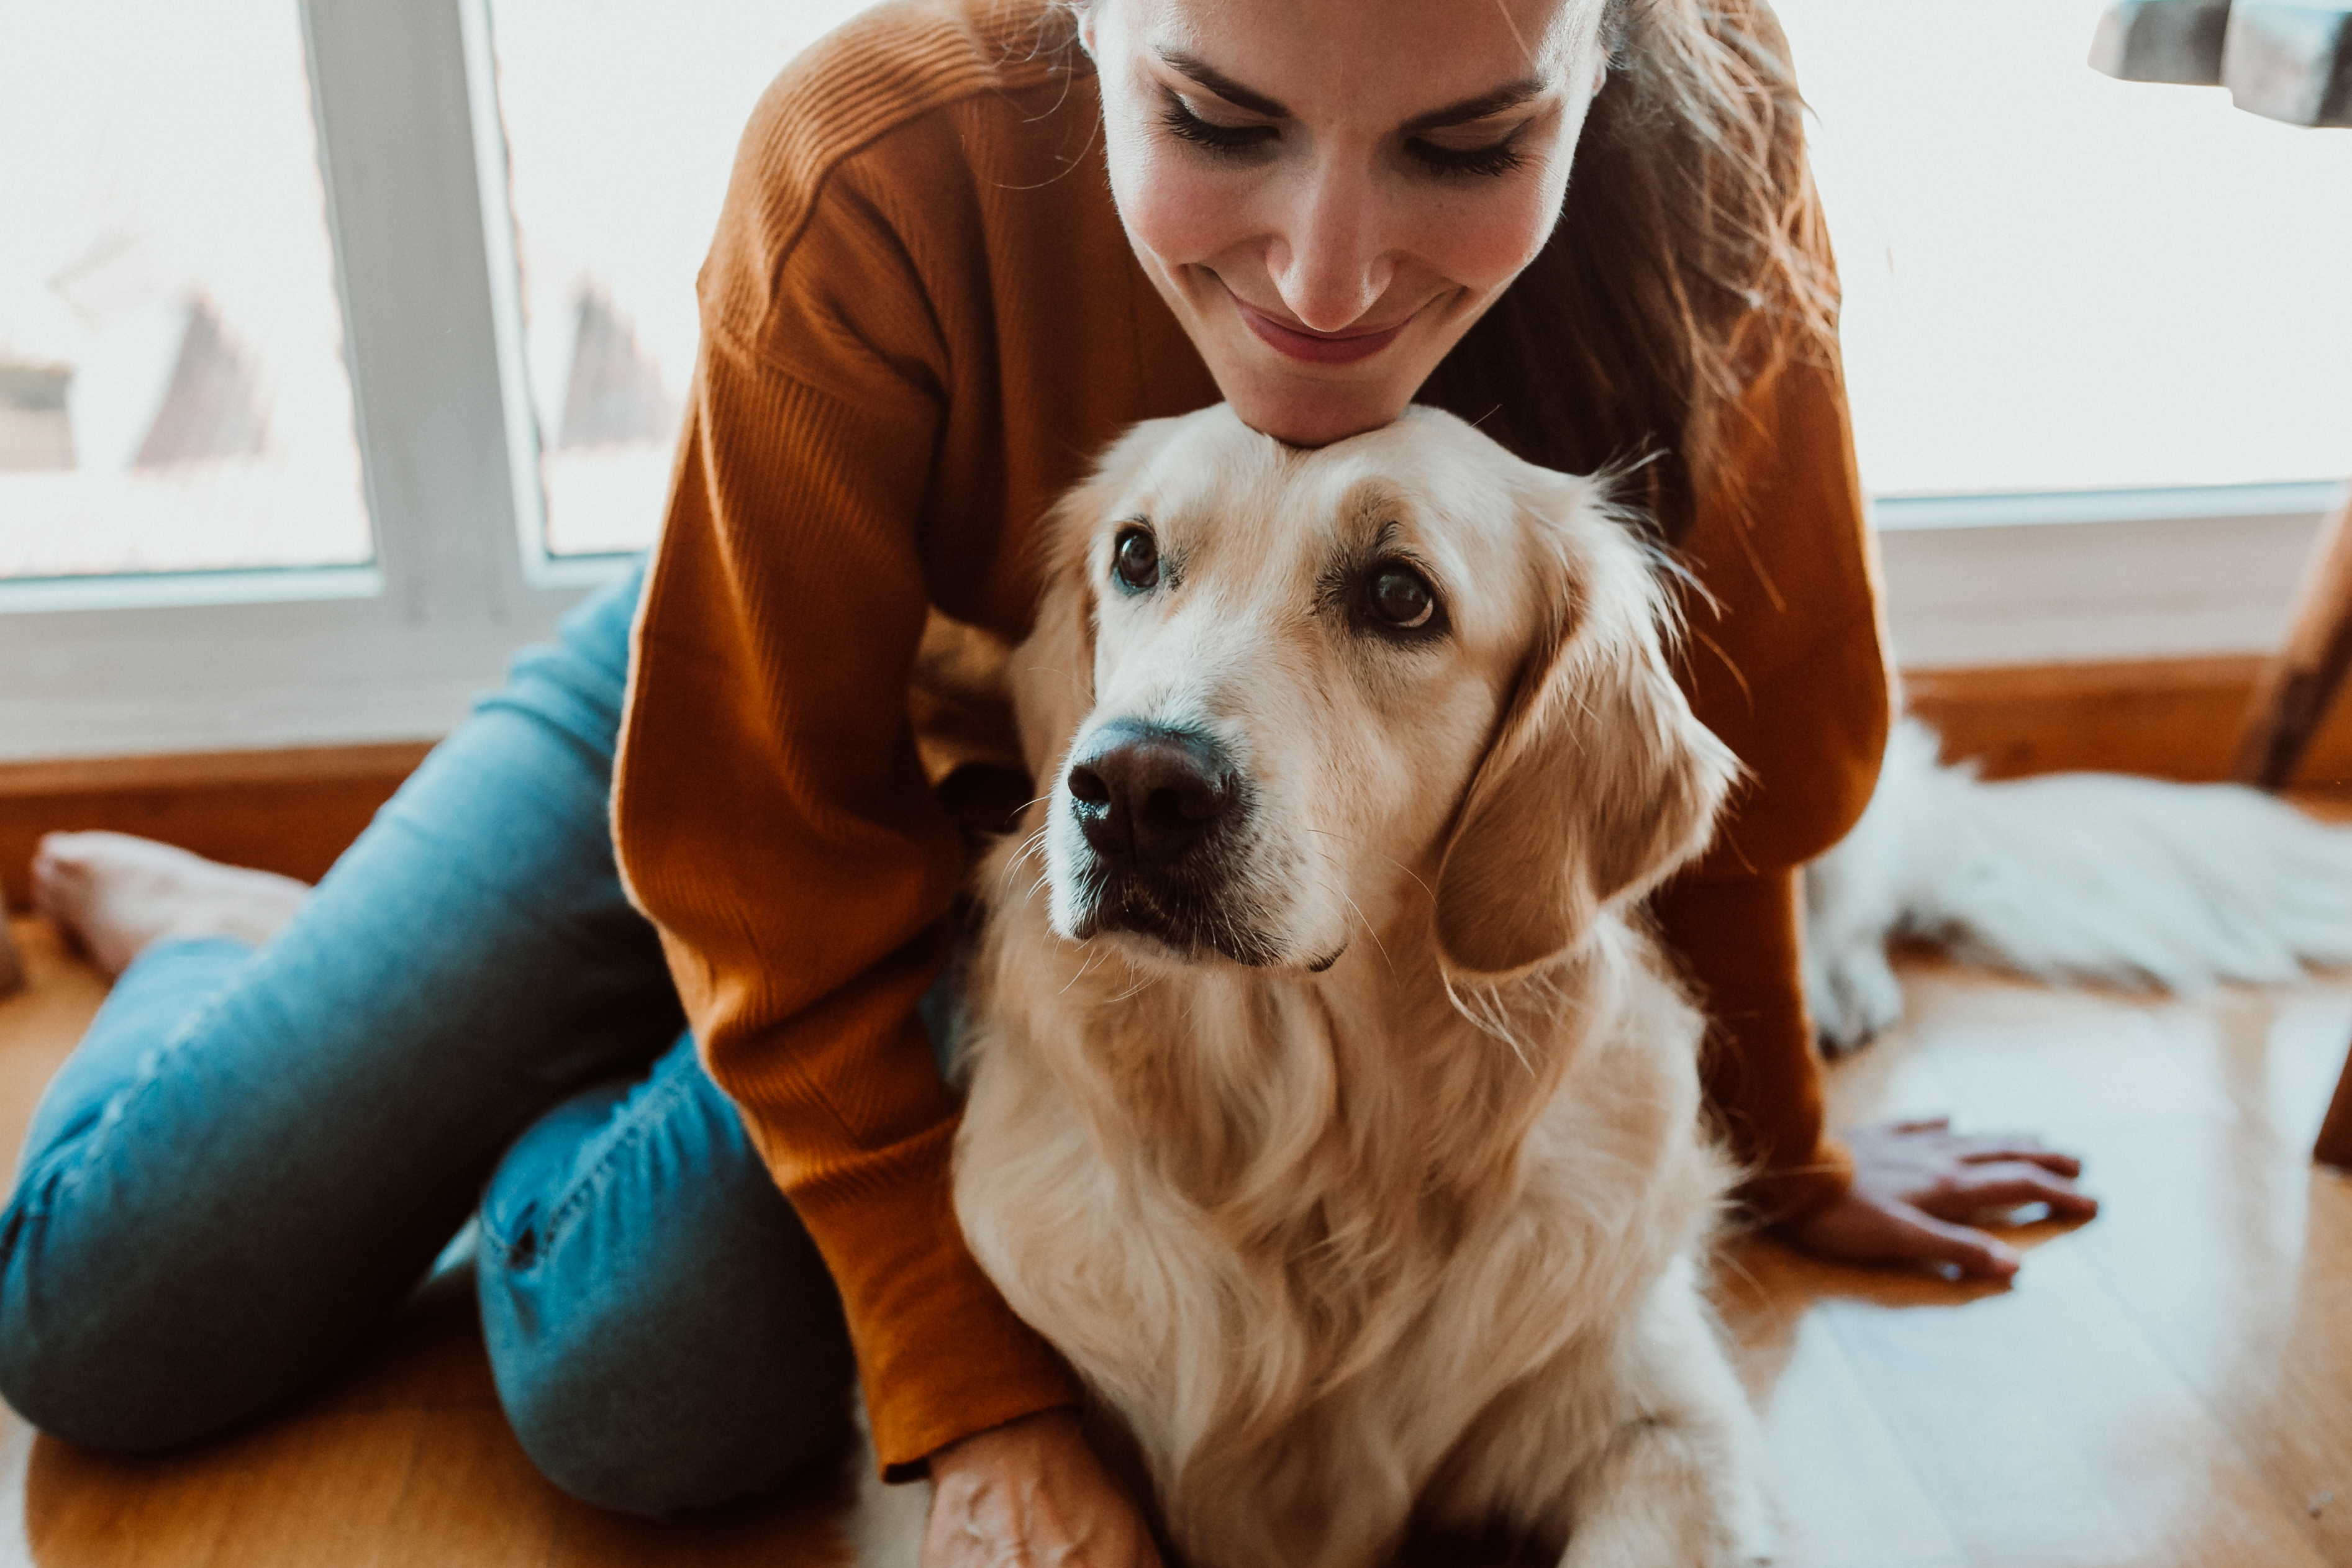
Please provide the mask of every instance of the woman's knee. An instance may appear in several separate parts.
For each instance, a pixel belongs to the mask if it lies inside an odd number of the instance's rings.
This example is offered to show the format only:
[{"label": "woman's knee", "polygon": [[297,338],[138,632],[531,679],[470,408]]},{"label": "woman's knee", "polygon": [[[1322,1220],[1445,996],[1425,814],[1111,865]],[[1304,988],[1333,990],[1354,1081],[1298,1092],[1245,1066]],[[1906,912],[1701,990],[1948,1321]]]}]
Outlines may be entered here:
[{"label": "woman's knee", "polygon": [[[638,1325],[591,1313],[574,1314],[565,1333],[537,1340],[520,1355],[510,1346],[495,1365],[501,1401],[522,1448],[545,1477],[573,1497],[612,1511],[656,1518],[770,1492],[803,1467],[840,1452],[849,1434],[849,1380],[844,1356],[830,1343],[808,1347],[808,1375],[781,1382],[762,1368],[752,1367],[740,1382],[719,1380],[675,1366],[675,1336],[693,1330],[677,1323],[660,1333],[643,1333]],[[766,1360],[772,1347],[746,1347],[745,1362]]]},{"label": "woman's knee", "polygon": [[42,1430],[106,1452],[135,1453],[167,1448],[208,1435],[246,1414],[216,1375],[216,1364],[189,1343],[188,1328],[154,1292],[129,1289],[108,1261],[120,1251],[105,1245],[91,1248],[53,1235],[21,1191],[0,1222],[0,1396],[23,1418]]},{"label": "woman's knee", "polygon": [[615,1511],[657,1515],[771,1490],[798,1468],[837,1450],[846,1437],[853,1364],[836,1292],[814,1245],[743,1136],[733,1109],[702,1074],[687,1041],[644,1082],[591,1091],[555,1109],[520,1139],[494,1176],[483,1204],[478,1277],[485,1332],[501,1398],[524,1448],[550,1479],[574,1495]]}]

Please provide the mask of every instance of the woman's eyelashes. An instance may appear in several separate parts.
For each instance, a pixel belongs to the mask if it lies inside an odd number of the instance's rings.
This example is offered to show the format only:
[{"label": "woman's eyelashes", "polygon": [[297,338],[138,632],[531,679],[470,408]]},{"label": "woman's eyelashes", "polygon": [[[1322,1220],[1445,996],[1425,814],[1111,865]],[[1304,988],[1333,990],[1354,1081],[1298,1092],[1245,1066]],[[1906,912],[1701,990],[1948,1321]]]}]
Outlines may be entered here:
[{"label": "woman's eyelashes", "polygon": [[1162,126],[1171,135],[1220,155],[1238,157],[1271,145],[1280,137],[1277,127],[1268,124],[1224,125],[1202,117],[1179,95],[1163,88]]},{"label": "woman's eyelashes", "polygon": [[1405,143],[1407,152],[1438,173],[1491,177],[1504,175],[1520,167],[1527,160],[1517,145],[1526,129],[1523,124],[1493,143],[1468,149],[1447,148],[1417,138]]},{"label": "woman's eyelashes", "polygon": [[[1243,161],[1271,148],[1282,137],[1279,126],[1262,122],[1230,126],[1206,118],[1194,110],[1181,95],[1164,88],[1160,123],[1166,133],[1223,159]],[[1402,146],[1405,155],[1431,172],[1444,176],[1495,177],[1507,173],[1525,163],[1525,154],[1517,147],[1527,127],[1521,124],[1496,141],[1478,147],[1454,149],[1417,137],[1406,139]]]}]

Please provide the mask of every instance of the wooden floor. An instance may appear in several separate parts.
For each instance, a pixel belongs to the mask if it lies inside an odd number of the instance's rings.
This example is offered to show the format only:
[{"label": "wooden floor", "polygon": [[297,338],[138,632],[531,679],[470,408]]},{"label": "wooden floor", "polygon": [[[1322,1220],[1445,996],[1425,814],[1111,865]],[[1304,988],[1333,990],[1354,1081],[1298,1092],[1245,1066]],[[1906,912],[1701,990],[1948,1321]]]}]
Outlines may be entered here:
[{"label": "wooden floor", "polygon": [[[2311,1169],[2304,1158],[2352,1032],[2352,977],[2188,1002],[2045,991],[1918,960],[1906,967],[1911,1021],[1832,1077],[1841,1120],[1948,1112],[1967,1126],[2032,1126],[2084,1155],[2106,1212],[2081,1228],[2027,1228],[2031,1256],[2015,1289],[1989,1290],[1818,1263],[1760,1240],[1737,1246],[1724,1262],[1719,1296],[1775,1449],[1790,1568],[2034,1568],[2062,1564],[2352,1568],[2352,1181]],[[212,1564],[278,1568],[350,1564],[798,1565],[842,1560],[829,1521],[843,1479],[816,1476],[794,1495],[684,1522],[651,1525],[606,1516],[559,1496],[529,1469],[498,1411],[466,1292],[427,1292],[387,1342],[333,1385],[269,1423],[169,1459],[112,1461],[35,1435],[0,1410],[0,1568]],[[35,923],[19,923],[33,988],[0,1006],[0,1151],[15,1148],[35,1095],[100,998],[102,986]]]}]

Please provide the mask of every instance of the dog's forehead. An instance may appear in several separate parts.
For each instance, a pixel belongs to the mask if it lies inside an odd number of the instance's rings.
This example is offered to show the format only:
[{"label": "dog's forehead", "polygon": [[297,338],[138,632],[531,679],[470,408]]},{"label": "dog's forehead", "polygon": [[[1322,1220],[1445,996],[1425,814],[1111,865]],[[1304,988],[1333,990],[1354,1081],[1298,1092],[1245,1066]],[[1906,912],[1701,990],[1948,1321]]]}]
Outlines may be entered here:
[{"label": "dog's forehead", "polygon": [[1416,409],[1389,426],[1317,450],[1290,449],[1229,418],[1188,417],[1135,473],[1118,510],[1122,517],[1149,517],[1171,545],[1246,544],[1261,563],[1279,555],[1311,557],[1381,543],[1406,545],[1436,558],[1432,564],[1472,571],[1523,544],[1524,510],[1512,485],[1519,463],[1502,448],[1451,417]]}]

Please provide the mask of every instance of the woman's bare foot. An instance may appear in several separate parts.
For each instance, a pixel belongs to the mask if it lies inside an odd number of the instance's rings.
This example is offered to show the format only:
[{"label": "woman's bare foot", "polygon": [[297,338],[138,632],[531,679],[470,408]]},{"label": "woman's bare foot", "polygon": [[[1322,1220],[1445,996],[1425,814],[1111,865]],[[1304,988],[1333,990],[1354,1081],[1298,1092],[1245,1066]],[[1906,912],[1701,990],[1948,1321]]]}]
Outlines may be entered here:
[{"label": "woman's bare foot", "polygon": [[275,873],[226,865],[154,841],[113,832],[88,831],[44,835],[31,865],[35,905],[78,942],[109,975],[119,975],[147,947],[161,940],[226,937],[259,946],[291,919],[311,891],[307,884]]}]

